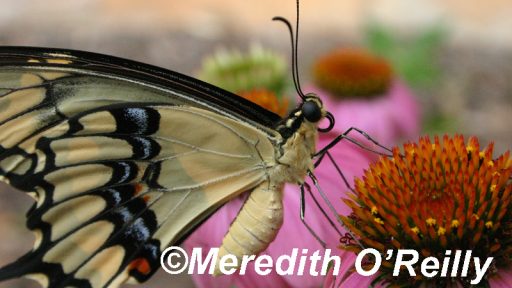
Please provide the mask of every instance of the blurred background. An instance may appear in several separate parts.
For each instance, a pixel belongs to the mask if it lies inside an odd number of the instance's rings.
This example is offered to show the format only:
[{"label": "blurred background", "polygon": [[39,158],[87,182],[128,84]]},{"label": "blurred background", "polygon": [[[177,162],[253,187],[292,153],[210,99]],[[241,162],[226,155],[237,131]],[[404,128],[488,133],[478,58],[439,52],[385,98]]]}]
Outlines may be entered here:
[{"label": "blurred background", "polygon": [[[472,1],[456,0],[318,0],[301,2],[299,54],[299,73],[303,83],[311,82],[313,62],[321,55],[339,47],[360,47],[386,58],[397,76],[412,89],[422,107],[422,134],[459,133],[478,136],[484,144],[494,140],[498,153],[510,149],[512,113],[512,2],[507,0]],[[203,59],[221,48],[245,51],[254,43],[284,56],[287,61],[290,56],[289,36],[284,26],[271,21],[271,17],[279,15],[295,21],[295,0],[282,1],[202,0],[175,1],[161,0],[146,1],[120,0],[31,1],[25,0],[3,0],[0,12],[0,45],[20,45],[56,47],[92,51],[137,60],[195,76],[200,69]],[[31,200],[21,193],[16,193],[2,185],[0,189],[0,266],[14,260],[32,247],[33,236],[25,230],[24,214],[31,204]],[[159,273],[143,287],[193,287],[192,281],[185,276],[178,279]],[[28,280],[0,283],[0,287],[39,287]]]}]

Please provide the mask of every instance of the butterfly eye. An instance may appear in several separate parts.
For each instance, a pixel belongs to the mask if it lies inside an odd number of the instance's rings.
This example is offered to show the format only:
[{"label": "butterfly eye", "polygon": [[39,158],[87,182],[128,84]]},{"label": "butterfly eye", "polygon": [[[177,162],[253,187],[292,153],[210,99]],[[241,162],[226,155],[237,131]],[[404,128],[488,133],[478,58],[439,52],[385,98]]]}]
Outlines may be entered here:
[{"label": "butterfly eye", "polygon": [[317,103],[312,101],[306,101],[302,106],[302,112],[305,118],[310,122],[316,123],[317,122],[322,118],[322,113],[321,109]]}]

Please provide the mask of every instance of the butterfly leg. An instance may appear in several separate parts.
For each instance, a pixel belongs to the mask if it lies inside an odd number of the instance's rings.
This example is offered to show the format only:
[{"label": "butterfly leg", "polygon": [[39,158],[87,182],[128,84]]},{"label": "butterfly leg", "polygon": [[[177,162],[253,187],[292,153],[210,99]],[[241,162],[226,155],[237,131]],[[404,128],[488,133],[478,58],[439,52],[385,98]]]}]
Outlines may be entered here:
[{"label": "butterfly leg", "polygon": [[334,222],[329,216],[323,207],[322,207],[317,198],[313,193],[309,184],[308,183],[304,183],[303,185],[306,190],[307,188],[307,191],[310,196],[313,200],[318,210],[320,210],[320,211],[324,217],[340,236],[342,236],[342,234]]},{"label": "butterfly leg", "polygon": [[334,159],[330,152],[328,150],[326,153],[331,163],[335,168],[345,185],[345,186],[353,192],[355,192],[354,188],[351,186],[343,172],[338,164]]},{"label": "butterfly leg", "polygon": [[314,230],[305,220],[305,194],[304,185],[301,185],[300,188],[301,191],[300,196],[300,218],[303,224],[314,238],[318,241],[323,248],[326,248],[326,244]]},{"label": "butterfly leg", "polygon": [[[256,255],[268,247],[268,246],[275,238],[283,221],[283,206],[282,199],[283,185],[275,186],[269,184],[269,182],[263,182],[252,191],[233,222],[224,238],[218,254],[218,260],[225,255],[231,254],[236,256],[240,265],[244,255]],[[214,274],[219,276],[221,273],[217,264]]]},{"label": "butterfly leg", "polygon": [[[325,155],[326,152],[334,146],[341,141],[345,139],[349,141],[363,149],[383,156],[392,156],[392,150],[388,148],[381,144],[365,132],[358,128],[354,127],[351,127],[338,136],[323,148],[314,155],[319,158],[315,164],[315,167],[321,160]],[[367,146],[348,136],[352,132],[356,132],[364,137],[378,147],[382,149],[391,154],[384,153],[376,150]]]},{"label": "butterfly leg", "polygon": [[[310,171],[309,170],[308,175],[309,177],[313,183],[315,187],[321,196],[331,212],[341,226],[346,228],[346,227],[339,216],[339,214],[336,210],[331,202],[327,197],[323,190],[320,186],[318,180],[314,174]],[[364,249],[365,247],[353,234],[350,230],[347,229],[347,233],[351,236],[360,247]]]}]

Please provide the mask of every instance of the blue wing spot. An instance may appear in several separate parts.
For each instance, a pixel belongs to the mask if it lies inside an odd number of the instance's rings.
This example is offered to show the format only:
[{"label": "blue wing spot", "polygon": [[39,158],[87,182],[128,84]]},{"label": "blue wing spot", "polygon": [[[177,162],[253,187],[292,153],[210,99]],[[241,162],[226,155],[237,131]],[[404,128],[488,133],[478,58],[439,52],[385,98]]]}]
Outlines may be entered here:
[{"label": "blue wing spot", "polygon": [[133,215],[129,210],[129,209],[125,207],[120,207],[122,208],[117,209],[116,214],[122,219],[120,219],[122,223],[127,223],[133,220]]},{"label": "blue wing spot", "polygon": [[132,147],[133,151],[133,158],[138,159],[150,159],[156,156],[160,153],[161,149],[160,145],[155,141],[150,138],[140,137],[132,137],[129,141]]},{"label": "blue wing spot", "polygon": [[155,110],[151,108],[141,108],[136,107],[132,108],[124,108],[112,109],[110,112],[116,120],[117,128],[116,132],[124,134],[147,135],[153,134],[158,130],[160,117],[159,113]]},{"label": "blue wing spot", "polygon": [[128,227],[126,231],[126,235],[136,241],[143,242],[147,241],[151,235],[151,234],[143,219],[139,218],[133,222],[133,224]]},{"label": "blue wing spot", "polygon": [[126,118],[131,120],[137,126],[139,131],[136,132],[142,132],[147,130],[148,122],[148,116],[145,109],[139,108],[129,108],[125,110],[125,112]]},{"label": "blue wing spot", "polygon": [[123,161],[125,162],[119,162],[107,163],[112,169],[113,173],[110,181],[107,185],[120,184],[127,183],[133,180],[137,175],[138,171],[138,167],[135,163],[131,162]]}]

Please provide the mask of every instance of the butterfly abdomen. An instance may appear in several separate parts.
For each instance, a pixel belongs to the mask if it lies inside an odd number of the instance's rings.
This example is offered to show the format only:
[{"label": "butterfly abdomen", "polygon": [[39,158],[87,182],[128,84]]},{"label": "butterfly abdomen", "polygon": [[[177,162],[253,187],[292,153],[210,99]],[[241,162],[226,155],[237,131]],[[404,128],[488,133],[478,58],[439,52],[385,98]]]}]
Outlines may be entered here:
[{"label": "butterfly abdomen", "polygon": [[[283,209],[282,198],[283,186],[272,186],[267,182],[263,182],[251,192],[235,220],[232,223],[229,231],[223,239],[223,243],[219,251],[219,259],[227,254],[235,255],[239,259],[238,264],[244,255],[256,255],[265,249],[275,238],[283,222]],[[219,269],[219,265],[216,265],[215,274],[218,275],[222,273]]]}]

